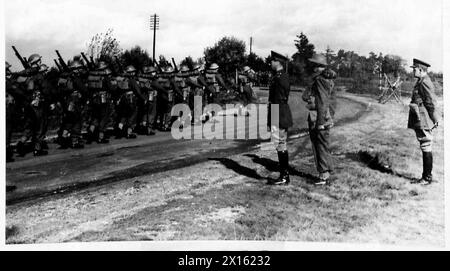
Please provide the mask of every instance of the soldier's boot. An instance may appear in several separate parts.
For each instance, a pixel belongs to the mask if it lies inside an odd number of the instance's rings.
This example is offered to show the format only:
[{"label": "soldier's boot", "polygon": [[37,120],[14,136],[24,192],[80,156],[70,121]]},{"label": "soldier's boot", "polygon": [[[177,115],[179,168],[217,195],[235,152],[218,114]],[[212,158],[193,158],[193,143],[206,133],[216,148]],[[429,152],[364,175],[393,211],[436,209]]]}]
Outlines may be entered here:
[{"label": "soldier's boot", "polygon": [[105,136],[104,132],[99,132],[98,135],[97,143],[101,144],[105,144],[109,143],[109,141]]},{"label": "soldier's boot", "polygon": [[34,150],[33,152],[34,156],[43,156],[48,154],[48,151],[47,151],[43,149],[42,150],[42,145],[41,141],[39,141],[34,144]]},{"label": "soldier's boot", "polygon": [[79,137],[72,137],[71,142],[72,140],[71,145],[71,147],[74,149],[79,149],[84,148],[83,140]]},{"label": "soldier's boot", "polygon": [[146,129],[146,135],[153,136],[151,135],[155,135],[155,132],[152,126],[148,125],[150,126],[148,126],[144,129]]},{"label": "soldier's boot", "polygon": [[290,183],[289,168],[289,164],[288,151],[278,151],[278,158],[279,162],[280,174],[279,178],[275,180],[269,181],[268,184],[273,185],[287,185]]},{"label": "soldier's boot", "polygon": [[91,144],[94,140],[95,142],[95,137],[96,127],[93,125],[92,125],[87,129],[86,140],[86,144]]},{"label": "soldier's boot", "polygon": [[116,139],[121,139],[122,137],[126,137],[127,133],[125,128],[123,124],[121,123],[119,123],[115,128],[114,132],[115,138]]},{"label": "soldier's boot", "polygon": [[19,141],[17,144],[16,149],[16,153],[17,151],[18,156],[23,157],[26,155],[26,151],[25,144],[23,141]]},{"label": "soldier's boot", "polygon": [[14,162],[13,155],[13,150],[11,146],[8,146],[6,149],[6,160],[7,164],[9,162]]},{"label": "soldier's boot", "polygon": [[423,156],[423,171],[422,176],[420,179],[412,181],[411,183],[417,183],[423,185],[428,185],[432,183],[433,181],[432,175],[433,161],[433,157],[432,152],[422,152]]},{"label": "soldier's boot", "polygon": [[126,137],[128,139],[133,139],[137,138],[137,136],[134,132],[133,134],[133,129],[130,127],[129,126],[126,130],[126,134],[127,132]]},{"label": "soldier's boot", "polygon": [[71,143],[70,137],[66,136],[61,136],[58,140],[59,145],[60,145],[59,149],[68,149],[70,147]]},{"label": "soldier's boot", "polygon": [[146,122],[145,124],[144,122],[140,124],[135,127],[134,132],[135,133],[139,135],[147,135],[147,131]]}]

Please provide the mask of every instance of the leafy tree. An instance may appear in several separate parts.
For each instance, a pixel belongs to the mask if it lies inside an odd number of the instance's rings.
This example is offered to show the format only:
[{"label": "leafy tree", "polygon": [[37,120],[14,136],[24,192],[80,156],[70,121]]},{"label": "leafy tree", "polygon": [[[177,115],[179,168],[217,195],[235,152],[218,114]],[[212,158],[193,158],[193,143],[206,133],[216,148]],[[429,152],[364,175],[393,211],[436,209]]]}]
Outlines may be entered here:
[{"label": "leafy tree", "polygon": [[193,60],[191,56],[189,56],[187,57],[181,61],[180,65],[184,65],[188,67],[190,69],[192,69],[196,63]]},{"label": "leafy tree", "polygon": [[314,55],[315,51],[315,46],[310,43],[306,35],[302,31],[301,34],[296,36],[297,38],[295,41],[295,47],[297,48],[297,52],[292,56],[293,61],[289,66],[289,73],[295,75],[299,78],[300,82],[305,82],[306,80],[307,74],[312,72],[312,68],[308,60],[310,58]]},{"label": "leafy tree", "polygon": [[234,37],[224,37],[215,44],[215,45],[211,47],[207,47],[204,51],[205,59],[208,64],[213,63],[217,63],[220,67],[221,72],[226,75],[230,75],[234,74],[236,69],[243,66],[246,60],[245,55],[245,42]]},{"label": "leafy tree", "polygon": [[267,71],[269,70],[269,66],[267,64],[264,59],[258,56],[254,53],[252,52],[247,56],[246,65],[247,65],[257,72],[262,71]]},{"label": "leafy tree", "polygon": [[136,45],[136,46],[130,49],[131,50],[127,50],[121,55],[121,59],[124,64],[124,66],[132,65],[138,70],[142,70],[143,67],[152,63],[151,59],[147,51],[142,49],[140,46]]},{"label": "leafy tree", "polygon": [[93,36],[90,41],[87,45],[87,50],[86,54],[89,56],[92,56],[95,61],[102,60],[112,64],[114,57],[120,57],[122,50],[120,47],[119,43],[113,35],[113,29],[109,28],[105,33],[100,33]]}]

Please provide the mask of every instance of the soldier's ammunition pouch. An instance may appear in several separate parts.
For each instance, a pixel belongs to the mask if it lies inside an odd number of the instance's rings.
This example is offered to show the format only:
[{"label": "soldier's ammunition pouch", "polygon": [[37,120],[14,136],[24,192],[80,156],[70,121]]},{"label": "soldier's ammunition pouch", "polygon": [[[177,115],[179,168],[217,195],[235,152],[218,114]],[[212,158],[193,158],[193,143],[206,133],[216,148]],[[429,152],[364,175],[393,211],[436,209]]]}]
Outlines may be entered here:
[{"label": "soldier's ammunition pouch", "polygon": [[81,93],[77,91],[73,91],[69,98],[68,106],[67,110],[70,112],[74,112],[78,110],[81,105]]},{"label": "soldier's ammunition pouch", "polygon": [[169,102],[173,102],[174,98],[174,91],[172,90],[168,90],[168,100]]},{"label": "soldier's ammunition pouch", "polygon": [[133,104],[135,100],[135,96],[133,92],[134,91],[129,91],[125,93],[125,98],[128,104]]},{"label": "soldier's ammunition pouch", "polygon": [[102,89],[103,85],[102,78],[101,76],[93,75],[89,75],[87,81],[88,79],[88,87],[94,89]]},{"label": "soldier's ammunition pouch", "polygon": [[152,90],[148,91],[148,101],[152,102],[154,101],[157,94],[156,91]]},{"label": "soldier's ammunition pouch", "polygon": [[98,105],[102,104],[106,104],[108,103],[110,99],[110,95],[105,91],[97,91],[93,96],[93,103]]},{"label": "soldier's ammunition pouch", "polygon": [[190,93],[190,88],[188,87],[186,87],[182,89],[183,93],[183,100],[185,101],[187,100]]},{"label": "soldier's ammunition pouch", "polygon": [[31,105],[35,107],[39,107],[39,106],[43,100],[42,95],[41,97],[41,92],[39,91],[34,91],[32,97]]}]

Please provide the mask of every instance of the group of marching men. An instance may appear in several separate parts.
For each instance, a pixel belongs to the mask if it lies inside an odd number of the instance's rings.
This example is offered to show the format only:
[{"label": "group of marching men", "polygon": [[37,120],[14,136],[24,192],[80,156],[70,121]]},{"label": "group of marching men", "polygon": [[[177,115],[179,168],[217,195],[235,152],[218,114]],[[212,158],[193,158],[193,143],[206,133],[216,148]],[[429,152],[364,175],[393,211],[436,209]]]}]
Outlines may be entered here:
[{"label": "group of marching men", "polygon": [[[219,72],[219,66],[213,62],[206,71],[203,65],[195,65],[191,69],[182,65],[178,71],[171,66],[157,68],[152,65],[144,66],[140,72],[130,65],[123,69],[121,73],[113,73],[112,68],[106,62],[98,61],[88,69],[79,56],[67,63],[68,70],[60,73],[57,83],[48,81],[45,75],[48,71],[48,67],[41,63],[41,55],[33,54],[26,60],[29,68],[14,73],[10,71],[11,65],[6,62],[6,148],[7,162],[13,162],[14,150],[11,143],[13,131],[19,126],[24,128],[22,135],[18,140],[15,148],[17,155],[22,157],[32,151],[35,157],[49,154],[46,140],[49,113],[57,107],[61,109],[62,115],[59,127],[57,141],[61,149],[73,148],[77,149],[93,142],[101,144],[109,143],[107,129],[112,122],[115,138],[133,139],[140,135],[154,135],[156,129],[169,132],[174,121],[179,120],[182,127],[186,125],[196,125],[211,118],[211,113],[206,112],[199,116],[194,115],[194,96],[202,96],[201,113],[205,105],[210,103],[223,104],[229,102],[238,102],[246,105],[254,101],[254,95],[251,85],[254,71],[246,65],[233,84],[226,84]],[[187,104],[192,112],[187,116],[171,116],[172,106],[181,103]],[[82,136],[82,126],[86,126],[86,134]],[[15,121],[20,119],[22,123]]]}]

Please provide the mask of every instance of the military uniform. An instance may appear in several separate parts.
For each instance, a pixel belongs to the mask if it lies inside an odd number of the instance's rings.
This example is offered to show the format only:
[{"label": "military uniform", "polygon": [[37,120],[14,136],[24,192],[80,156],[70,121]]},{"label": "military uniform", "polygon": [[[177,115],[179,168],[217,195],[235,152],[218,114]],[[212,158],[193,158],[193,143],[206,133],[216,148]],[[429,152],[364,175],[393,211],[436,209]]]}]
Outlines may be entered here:
[{"label": "military uniform", "polygon": [[112,88],[110,79],[108,77],[108,70],[103,66],[99,70],[90,72],[88,76],[88,88],[90,96],[89,103],[89,110],[88,133],[86,143],[90,144],[93,140],[99,143],[110,143],[106,136],[105,132],[111,116],[111,109],[112,97],[110,92]]},{"label": "military uniform", "polygon": [[[288,129],[293,125],[292,114],[288,103],[290,90],[290,86],[289,77],[287,73],[283,71],[282,67],[284,66],[283,62],[288,61],[288,59],[280,54],[273,51],[271,53],[272,61],[280,62],[279,69],[275,71],[273,79],[269,87],[268,127],[270,127],[272,140],[276,146],[280,168],[280,177],[274,182],[269,184],[289,184],[289,163],[287,145],[287,139]],[[278,115],[272,111],[272,106],[278,106]]]},{"label": "military uniform", "polygon": [[[424,76],[420,77],[414,87],[411,100],[408,122],[408,128],[413,129],[415,132],[417,140],[419,141],[423,156],[423,169],[422,178],[418,181],[424,184],[432,183],[432,169],[433,165],[432,146],[432,131],[435,126],[437,126],[440,117],[438,112],[434,86],[429,76],[426,73]],[[414,59],[412,68],[420,68],[425,71],[430,65],[418,59]]]},{"label": "military uniform", "polygon": [[118,102],[116,107],[117,111],[116,138],[126,137],[127,138],[137,138],[133,131],[136,125],[137,109],[137,101],[145,99],[141,92],[140,87],[138,83],[134,78],[133,74],[135,71],[134,67],[127,67],[127,73],[123,76],[116,77],[117,84],[119,97]]},{"label": "military uniform", "polygon": [[154,130],[156,118],[157,93],[164,90],[157,80],[156,75],[151,73],[156,73],[156,70],[152,67],[144,67],[144,73],[139,75],[137,81],[140,87],[144,99],[138,99],[138,107],[137,122],[140,124],[138,128],[138,134],[152,135],[154,134]]},{"label": "military uniform", "polygon": [[[49,106],[51,103],[51,89],[53,88],[48,81],[44,79],[43,73],[40,70],[40,55],[39,60],[29,64],[31,64],[32,68],[26,71],[22,75],[18,77],[18,82],[20,82],[25,90],[28,101],[24,104],[25,125],[24,123],[25,129],[23,135],[17,145],[17,151],[20,156],[24,156],[26,154],[25,147],[25,142],[30,139],[34,148],[33,155],[39,156],[48,154],[45,139],[48,127],[48,122]],[[33,54],[29,59],[33,59]]]},{"label": "military uniform", "polygon": [[167,69],[163,75],[159,77],[158,82],[163,88],[164,90],[159,92],[157,97],[158,101],[157,108],[158,109],[157,120],[159,123],[160,129],[164,131],[169,131],[171,127],[172,121],[173,119],[171,115],[171,110],[174,104],[175,100],[175,96],[177,93],[179,97],[179,90],[175,83],[171,74],[172,70]]},{"label": "military uniform", "polygon": [[[63,110],[63,115],[60,129],[58,133],[60,138],[58,140],[61,148],[66,148],[70,147],[75,148],[83,148],[84,144],[81,133],[83,122],[82,113],[87,100],[88,91],[81,74],[77,72],[69,75],[61,77],[58,82],[58,87],[61,91],[60,100]],[[82,64],[78,64],[78,66],[72,66],[73,69],[80,69]]]},{"label": "military uniform", "polygon": [[224,92],[228,92],[229,91],[222,77],[218,72],[218,70],[219,66],[217,64],[213,63],[207,71],[206,70],[205,76],[207,87],[206,91],[208,99],[208,103],[214,103],[219,104],[223,102]]},{"label": "military uniform", "polygon": [[334,79],[336,74],[332,71],[327,69],[313,77],[313,83],[310,89],[311,99],[308,108],[310,111],[308,117],[308,122],[309,132],[316,164],[316,167],[319,174],[329,173],[333,171],[333,159],[329,150],[330,130],[334,124],[333,121],[336,103],[333,78]]}]

